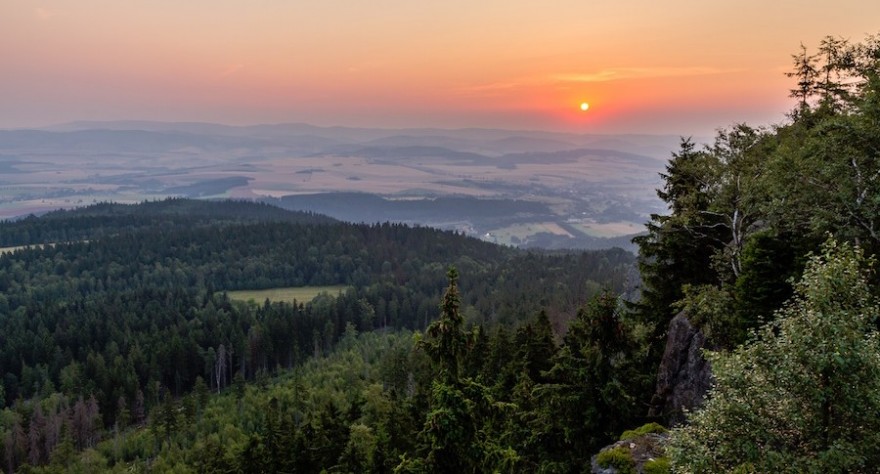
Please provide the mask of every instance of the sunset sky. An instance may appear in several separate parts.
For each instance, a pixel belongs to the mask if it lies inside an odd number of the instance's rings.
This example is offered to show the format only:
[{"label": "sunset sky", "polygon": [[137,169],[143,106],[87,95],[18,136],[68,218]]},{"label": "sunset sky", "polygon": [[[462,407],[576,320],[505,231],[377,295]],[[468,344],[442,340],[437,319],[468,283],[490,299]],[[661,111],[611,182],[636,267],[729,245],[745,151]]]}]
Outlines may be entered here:
[{"label": "sunset sky", "polygon": [[[788,93],[793,81],[783,76],[801,42],[813,49],[824,35],[838,35],[857,42],[880,30],[880,2],[861,0],[814,1],[578,0],[537,1],[501,0],[57,0],[51,1],[1,0],[0,15],[0,128],[35,127],[70,121],[136,119],[244,124],[294,122],[328,125],[391,127],[477,127],[552,130],[585,133],[669,133],[679,135],[708,135],[718,127],[741,121],[760,124],[780,122],[791,105]],[[591,104],[587,112],[580,111],[582,101]]]}]

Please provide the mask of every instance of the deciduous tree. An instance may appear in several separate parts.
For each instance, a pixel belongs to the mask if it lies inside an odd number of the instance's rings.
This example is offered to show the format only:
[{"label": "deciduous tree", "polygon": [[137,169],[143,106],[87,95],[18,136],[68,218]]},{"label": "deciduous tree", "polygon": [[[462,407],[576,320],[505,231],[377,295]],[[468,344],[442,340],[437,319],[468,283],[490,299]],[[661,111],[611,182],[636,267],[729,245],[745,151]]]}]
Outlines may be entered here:
[{"label": "deciduous tree", "polygon": [[743,472],[857,472],[875,468],[880,462],[880,342],[876,328],[880,307],[871,293],[865,268],[866,262],[861,249],[829,240],[824,246],[822,254],[811,257],[793,298],[777,315],[777,320],[767,325],[747,344],[729,353],[710,354],[716,383],[704,408],[691,416],[689,425],[675,431],[670,449],[677,472],[730,472],[739,469]]}]

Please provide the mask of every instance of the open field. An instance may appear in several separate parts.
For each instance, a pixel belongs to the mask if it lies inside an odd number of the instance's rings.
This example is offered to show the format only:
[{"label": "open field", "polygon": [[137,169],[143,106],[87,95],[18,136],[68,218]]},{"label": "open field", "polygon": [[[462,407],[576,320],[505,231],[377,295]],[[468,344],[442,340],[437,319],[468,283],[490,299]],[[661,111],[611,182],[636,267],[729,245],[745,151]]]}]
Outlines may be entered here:
[{"label": "open field", "polygon": [[530,236],[541,233],[544,233],[568,237],[574,237],[567,231],[558,224],[554,222],[536,222],[532,223],[524,223],[493,230],[482,237],[485,240],[505,245],[518,245],[527,240]]},{"label": "open field", "polygon": [[7,247],[0,247],[0,256],[7,253],[11,253],[20,250],[34,248],[41,248],[45,245],[54,246],[54,242],[49,244],[41,244],[27,245]]},{"label": "open field", "polygon": [[0,255],[1,255],[14,252],[18,250],[26,249],[36,247],[32,245],[25,245],[23,246],[1,247],[0,248]]},{"label": "open field", "polygon": [[[55,247],[58,243],[48,243],[44,244],[37,244],[16,246],[4,247],[0,247],[0,255],[7,253],[11,253],[19,250],[35,248],[42,248],[46,246]],[[86,243],[90,241],[86,240],[78,240],[77,242],[82,242]],[[66,243],[74,243],[72,241]]]},{"label": "open field", "polygon": [[587,235],[595,237],[614,237],[639,233],[645,231],[645,226],[641,223],[624,221],[612,222],[596,222],[591,219],[581,219],[583,220],[569,221],[569,225],[573,226]]},{"label": "open field", "polygon": [[280,288],[276,288],[261,290],[247,290],[231,291],[227,292],[230,299],[241,301],[252,301],[256,303],[262,303],[267,299],[272,302],[305,303],[309,302],[322,293],[326,293],[334,296],[345,290],[349,287],[342,285],[335,286],[290,287]]}]

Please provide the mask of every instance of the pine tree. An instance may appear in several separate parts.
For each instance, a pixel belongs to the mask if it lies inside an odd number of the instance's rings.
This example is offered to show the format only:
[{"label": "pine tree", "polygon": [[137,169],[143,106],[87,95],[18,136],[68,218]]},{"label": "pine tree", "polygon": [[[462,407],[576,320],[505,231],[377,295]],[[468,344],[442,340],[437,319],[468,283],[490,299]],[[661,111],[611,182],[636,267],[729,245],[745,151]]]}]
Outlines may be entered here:
[{"label": "pine tree", "polygon": [[590,455],[642,416],[642,408],[636,395],[650,391],[639,374],[637,361],[633,360],[631,338],[621,318],[618,298],[607,292],[596,296],[583,308],[579,310],[564,338],[563,345],[554,360],[554,365],[548,374],[548,381],[537,390],[538,402],[538,414],[534,421],[534,450],[541,453],[542,462],[566,465],[573,471],[588,469]]},{"label": "pine tree", "polygon": [[713,268],[713,257],[721,247],[721,233],[706,216],[712,202],[712,195],[715,191],[718,162],[709,152],[697,150],[695,144],[689,139],[682,139],[679,152],[675,153],[661,176],[664,180],[664,186],[656,193],[670,207],[671,215],[653,214],[647,226],[648,234],[632,239],[639,247],[639,266],[643,283],[640,301],[633,306],[635,316],[653,328],[650,343],[650,359],[658,361],[663,346],[666,327],[674,315],[674,303],[683,297],[682,285],[715,284],[719,279]]},{"label": "pine tree", "polygon": [[[451,267],[447,273],[448,285],[440,303],[440,317],[427,328],[427,337],[419,344],[431,357],[435,366],[436,376],[431,385],[428,411],[423,429],[419,434],[423,456],[418,458],[404,459],[396,469],[397,472],[476,472],[481,459],[480,444],[477,438],[477,427],[473,414],[475,403],[472,393],[466,393],[466,388],[477,386],[470,379],[464,380],[460,377],[460,367],[466,353],[469,337],[463,329],[463,318],[460,313],[460,299],[457,286],[458,272]],[[477,397],[481,398],[486,395],[478,389]]]},{"label": "pine tree", "polygon": [[457,285],[458,273],[455,268],[450,268],[447,273],[448,284],[441,301],[439,318],[430,324],[426,331],[427,337],[423,342],[422,346],[437,364],[439,376],[445,382],[456,382],[459,375],[462,358],[467,348],[468,337],[463,328],[464,320],[460,312],[460,298]]}]

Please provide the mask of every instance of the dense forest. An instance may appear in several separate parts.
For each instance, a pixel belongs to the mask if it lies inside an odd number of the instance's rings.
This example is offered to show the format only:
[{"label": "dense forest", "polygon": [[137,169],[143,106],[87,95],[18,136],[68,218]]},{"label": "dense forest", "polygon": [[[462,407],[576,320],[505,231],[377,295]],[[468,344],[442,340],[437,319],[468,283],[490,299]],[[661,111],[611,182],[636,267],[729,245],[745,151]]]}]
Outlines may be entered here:
[{"label": "dense forest", "polygon": [[[105,205],[0,224],[4,245],[30,245],[0,256],[0,373],[0,447],[6,472],[514,472],[579,473],[606,467],[616,472],[873,472],[880,463],[880,305],[877,274],[872,270],[880,244],[880,40],[871,36],[860,44],[829,36],[813,54],[806,47],[793,56],[796,106],[785,123],[766,128],[737,124],[719,131],[713,143],[702,147],[685,138],[668,163],[658,195],[668,206],[668,214],[651,216],[637,258],[619,249],[600,252],[529,252],[493,245],[450,232],[391,224],[347,224],[250,203],[205,203],[177,200],[131,206]],[[715,381],[703,406],[667,433],[664,414],[647,417],[671,319],[682,314],[705,336]],[[348,290],[301,303],[231,301],[230,290],[344,284]],[[639,300],[623,297],[636,264],[642,280]],[[636,452],[646,438],[659,455],[647,458]]]},{"label": "dense forest", "polygon": [[[265,205],[236,202],[209,203],[176,199],[133,206],[104,204],[1,224],[6,243],[21,246],[0,256],[0,314],[4,328],[0,348],[2,422],[6,470],[22,464],[44,465],[67,437],[76,449],[90,447],[112,427],[122,430],[142,425],[164,400],[177,400],[198,388],[221,392],[239,380],[246,384],[301,365],[307,358],[328,355],[345,331],[423,330],[435,318],[447,267],[455,266],[465,272],[468,290],[461,295],[468,323],[488,326],[515,324],[544,310],[559,328],[564,326],[584,300],[604,288],[622,292],[635,258],[624,250],[557,254],[515,251],[450,232],[388,224],[346,224],[310,214],[288,212]],[[225,293],[229,290],[345,284],[348,289],[336,295],[324,295],[308,303],[232,302]]]}]

